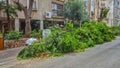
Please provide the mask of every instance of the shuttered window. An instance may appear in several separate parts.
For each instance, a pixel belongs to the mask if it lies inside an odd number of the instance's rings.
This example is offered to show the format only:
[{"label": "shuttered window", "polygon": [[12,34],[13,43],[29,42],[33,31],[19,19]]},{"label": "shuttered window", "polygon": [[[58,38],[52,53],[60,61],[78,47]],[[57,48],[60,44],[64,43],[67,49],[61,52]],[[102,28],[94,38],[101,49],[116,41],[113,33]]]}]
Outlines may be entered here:
[{"label": "shuttered window", "polygon": [[[38,8],[38,0],[34,0],[33,6],[33,10],[37,10]],[[27,0],[27,8],[29,8],[29,2],[31,1]]]}]

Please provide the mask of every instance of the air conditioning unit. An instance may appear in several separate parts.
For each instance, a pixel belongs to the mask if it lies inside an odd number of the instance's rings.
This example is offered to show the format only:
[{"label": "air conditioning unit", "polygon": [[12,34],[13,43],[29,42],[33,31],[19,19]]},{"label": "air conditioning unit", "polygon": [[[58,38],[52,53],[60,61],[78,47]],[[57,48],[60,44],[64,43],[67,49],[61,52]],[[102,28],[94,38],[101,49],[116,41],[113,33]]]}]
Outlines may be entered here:
[{"label": "air conditioning unit", "polygon": [[52,16],[51,12],[45,12],[45,18],[51,18]]}]

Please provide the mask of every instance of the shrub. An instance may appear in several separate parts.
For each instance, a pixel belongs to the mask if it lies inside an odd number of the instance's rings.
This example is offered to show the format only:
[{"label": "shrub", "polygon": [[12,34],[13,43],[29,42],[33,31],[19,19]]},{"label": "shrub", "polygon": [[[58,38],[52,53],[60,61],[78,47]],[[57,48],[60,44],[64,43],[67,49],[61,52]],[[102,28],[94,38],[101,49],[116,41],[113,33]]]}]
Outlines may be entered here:
[{"label": "shrub", "polygon": [[111,33],[109,29],[104,23],[98,22],[100,23],[94,23],[96,22],[92,23],[87,23],[83,24],[82,28],[77,29],[76,33],[77,37],[75,37],[79,39],[79,41],[86,42],[90,47],[95,45],[96,44],[100,44],[106,41],[110,41],[115,38],[114,37],[114,36],[112,32]]},{"label": "shrub", "polygon": [[59,51],[64,53],[73,52],[77,49],[78,49],[79,45],[79,41],[74,37],[75,36],[70,33],[67,33],[65,32],[64,36],[61,37],[60,40],[59,39],[57,46],[58,44],[58,49]]},{"label": "shrub", "polygon": [[18,57],[23,59],[28,57],[29,58],[42,56],[44,55],[40,55],[44,53],[45,55],[48,54],[50,56],[58,56],[60,53],[60,55],[65,53],[74,52],[84,51],[85,49],[86,48],[95,46],[95,44],[100,44],[104,42],[111,41],[113,38],[114,40],[114,35],[104,23],[98,22],[99,23],[93,22],[95,23],[87,23],[83,24],[82,28],[77,28],[75,29],[72,24],[68,23],[64,29],[56,28],[52,28],[51,30],[52,32],[48,37],[44,38],[40,41],[35,43],[31,46],[29,46],[21,51],[18,56]]},{"label": "shrub", "polygon": [[22,59],[20,58],[24,59],[28,59],[35,56],[35,52],[36,50],[31,46],[29,46],[25,48],[18,54],[19,58],[17,59]]},{"label": "shrub", "polygon": [[120,36],[120,26],[112,26],[111,28],[110,26],[110,31],[116,36]]},{"label": "shrub", "polygon": [[18,38],[22,37],[22,32],[16,31],[9,31],[5,36],[6,39],[20,39]]},{"label": "shrub", "polygon": [[104,23],[100,22],[100,24],[99,22],[97,26],[96,24],[96,26],[99,32],[100,31],[101,32],[104,39],[104,41],[110,41],[115,38],[113,33],[110,31],[109,27],[107,27]]},{"label": "shrub", "polygon": [[37,30],[32,30],[34,31],[31,31],[30,37],[37,38],[42,38],[42,30],[36,31]]},{"label": "shrub", "polygon": [[[79,41],[73,36],[75,35],[73,35],[69,32],[64,31],[60,30],[57,30],[53,31],[53,32],[50,36],[45,38],[38,42],[37,42],[30,46],[26,49],[26,48],[20,52],[18,56],[19,58],[23,58],[23,59],[27,57],[30,58],[31,56],[31,58],[35,56],[39,56],[37,55],[41,56],[39,54],[44,52],[45,53],[55,54],[53,55],[56,56],[61,53],[75,52],[76,50],[80,50],[81,47],[81,51],[83,48],[84,50],[83,46],[81,46],[79,45]],[[30,51],[33,50],[34,52],[27,53]],[[59,53],[57,54],[54,53]]]},{"label": "shrub", "polygon": [[48,37],[46,43],[45,41],[46,45],[44,46],[47,46],[47,50],[51,52],[62,52],[63,53],[72,52],[78,48],[75,47],[79,46],[79,41],[73,36],[75,35],[73,35],[69,32],[64,31],[60,30],[61,31],[57,30],[59,31],[55,31]]},{"label": "shrub", "polygon": [[65,25],[65,29],[68,31],[72,31],[73,29],[73,24],[71,23],[66,23]]}]

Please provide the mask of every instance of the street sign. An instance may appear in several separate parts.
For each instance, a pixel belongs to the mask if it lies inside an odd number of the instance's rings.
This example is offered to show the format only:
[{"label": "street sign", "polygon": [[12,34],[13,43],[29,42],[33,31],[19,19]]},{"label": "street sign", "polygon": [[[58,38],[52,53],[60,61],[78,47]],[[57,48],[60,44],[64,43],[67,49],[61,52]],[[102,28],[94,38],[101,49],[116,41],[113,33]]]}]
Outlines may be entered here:
[{"label": "street sign", "polygon": [[42,34],[43,36],[43,38],[48,37],[48,36],[51,32],[51,30],[49,29],[44,29]]}]

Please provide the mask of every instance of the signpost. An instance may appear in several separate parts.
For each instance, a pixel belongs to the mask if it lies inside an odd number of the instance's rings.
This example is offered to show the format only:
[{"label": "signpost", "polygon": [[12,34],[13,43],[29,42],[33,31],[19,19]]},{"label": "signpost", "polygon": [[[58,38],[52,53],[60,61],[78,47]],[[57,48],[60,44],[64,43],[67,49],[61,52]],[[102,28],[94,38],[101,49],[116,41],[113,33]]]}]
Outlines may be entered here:
[{"label": "signpost", "polygon": [[43,36],[43,38],[48,37],[48,36],[51,32],[51,30],[49,29],[44,29],[42,34]]}]

